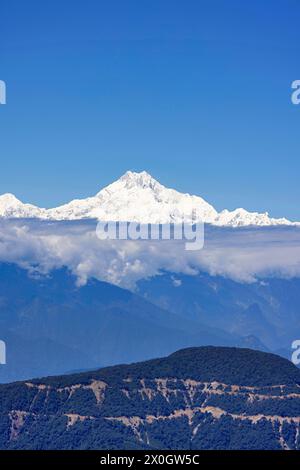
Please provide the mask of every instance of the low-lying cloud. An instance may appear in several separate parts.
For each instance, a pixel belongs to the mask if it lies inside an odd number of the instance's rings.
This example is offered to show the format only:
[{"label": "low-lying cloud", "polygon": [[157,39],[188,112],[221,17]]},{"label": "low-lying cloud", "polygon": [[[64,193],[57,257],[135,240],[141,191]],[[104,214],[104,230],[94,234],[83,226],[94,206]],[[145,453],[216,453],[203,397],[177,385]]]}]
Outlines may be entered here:
[{"label": "low-lying cloud", "polygon": [[31,220],[4,220],[0,220],[0,262],[13,262],[32,271],[47,273],[53,269],[66,266],[77,276],[79,285],[84,284],[88,278],[94,277],[132,290],[138,280],[156,275],[163,271],[193,275],[201,271],[214,275],[221,275],[242,282],[253,282],[259,278],[271,276],[288,277],[300,277],[300,228],[294,227],[228,228],[206,227],[204,249],[200,251],[185,251],[183,241],[147,241],[99,240],[96,235],[96,221],[55,222]]}]

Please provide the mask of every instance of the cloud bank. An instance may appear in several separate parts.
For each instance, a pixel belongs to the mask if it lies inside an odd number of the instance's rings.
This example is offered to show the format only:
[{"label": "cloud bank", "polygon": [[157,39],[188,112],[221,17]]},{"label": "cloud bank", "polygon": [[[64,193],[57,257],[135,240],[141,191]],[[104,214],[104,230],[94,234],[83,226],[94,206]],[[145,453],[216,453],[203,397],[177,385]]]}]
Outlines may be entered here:
[{"label": "cloud bank", "polygon": [[33,272],[47,273],[53,269],[66,266],[77,276],[79,285],[84,284],[88,278],[93,277],[127,288],[133,289],[138,280],[156,275],[164,271],[194,275],[201,271],[214,275],[221,275],[242,282],[253,282],[259,278],[272,276],[285,277],[300,277],[300,228],[294,227],[228,228],[206,227],[204,249],[196,252],[184,250],[184,241],[123,241],[99,240],[96,235],[96,221],[55,222],[31,220],[2,220],[0,222],[0,262],[9,262],[16,263]]}]

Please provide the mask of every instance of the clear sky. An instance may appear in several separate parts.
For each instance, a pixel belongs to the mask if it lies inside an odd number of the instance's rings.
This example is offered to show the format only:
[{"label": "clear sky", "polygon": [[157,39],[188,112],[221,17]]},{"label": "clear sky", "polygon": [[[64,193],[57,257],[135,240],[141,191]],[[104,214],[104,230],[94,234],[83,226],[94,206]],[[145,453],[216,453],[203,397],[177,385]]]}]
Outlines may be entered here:
[{"label": "clear sky", "polygon": [[163,183],[176,189],[201,195],[218,209],[244,206],[248,210],[270,211],[273,216],[285,216],[300,220],[300,156],[299,147],[300,125],[300,106],[291,105],[291,82],[300,78],[300,5],[298,0],[71,0],[42,2],[38,0],[10,0],[1,2],[0,31],[0,78],[7,82],[7,105],[0,107],[0,193],[11,192],[24,201],[48,207],[93,194],[128,170],[146,170]]}]

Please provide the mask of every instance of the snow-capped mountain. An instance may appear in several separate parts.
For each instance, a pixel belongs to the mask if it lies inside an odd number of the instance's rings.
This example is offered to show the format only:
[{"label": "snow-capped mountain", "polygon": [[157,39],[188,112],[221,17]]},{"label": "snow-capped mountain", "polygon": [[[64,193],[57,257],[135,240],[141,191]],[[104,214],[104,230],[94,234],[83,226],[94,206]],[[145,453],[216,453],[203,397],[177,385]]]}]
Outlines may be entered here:
[{"label": "snow-capped mountain", "polygon": [[0,217],[11,218],[47,218],[47,211],[36,206],[29,204],[24,204],[12,194],[8,193],[0,195]]},{"label": "snow-capped mountain", "polygon": [[298,223],[294,223],[285,218],[280,218],[278,219],[269,217],[268,212],[263,213],[253,212],[249,212],[242,208],[239,208],[232,211],[224,210],[219,213],[213,222],[214,225],[223,226],[234,226],[232,227],[252,225],[259,226],[284,225],[298,225]]},{"label": "snow-capped mountain", "polygon": [[240,226],[255,225],[259,226],[274,225],[296,225],[285,218],[278,219],[270,218],[268,213],[249,212],[242,208],[232,211],[224,210],[219,213],[207,202],[199,196],[181,193],[173,189],[166,188],[145,171],[139,173],[128,171],[119,179],[103,189],[93,197],[82,199],[76,199],[67,204],[51,209],[44,209],[28,204],[24,204],[11,194],[0,195],[0,217],[11,218],[36,218],[52,220],[73,220],[87,218],[93,218],[104,221],[134,221],[142,223],[166,223],[170,222],[177,223],[184,221],[189,222],[203,221],[217,226]]},{"label": "snow-capped mountain", "polygon": [[217,215],[216,210],[200,197],[180,193],[172,189],[168,189],[163,186],[146,172],[136,173],[128,171],[120,179],[101,190],[95,197],[89,198],[82,200],[75,200],[63,206],[48,211],[49,217],[57,219],[74,218],[78,219],[83,217],[94,218],[105,221],[111,220],[124,221],[134,221],[144,223],[152,222],[157,223],[180,222],[184,219],[188,221],[192,220],[196,208],[205,221],[209,222],[213,222]]}]

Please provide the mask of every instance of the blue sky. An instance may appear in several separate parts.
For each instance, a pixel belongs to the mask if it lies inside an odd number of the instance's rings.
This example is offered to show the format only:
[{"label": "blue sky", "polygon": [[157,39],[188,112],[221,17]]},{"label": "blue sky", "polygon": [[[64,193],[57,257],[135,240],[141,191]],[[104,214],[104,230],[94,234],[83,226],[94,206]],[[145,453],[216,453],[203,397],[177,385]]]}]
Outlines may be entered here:
[{"label": "blue sky", "polygon": [[203,196],[218,209],[242,206],[249,210],[269,211],[274,217],[283,215],[300,220],[300,163],[299,144],[300,106],[291,105],[291,81],[300,78],[300,10],[298,0],[255,0],[250,2],[227,0],[117,0],[53,1],[49,2],[12,0],[1,6],[0,31],[0,78],[7,83],[7,106],[0,106],[0,193],[13,192],[22,200],[47,207],[57,205],[73,198],[90,196],[128,170],[146,170],[166,185]]}]

